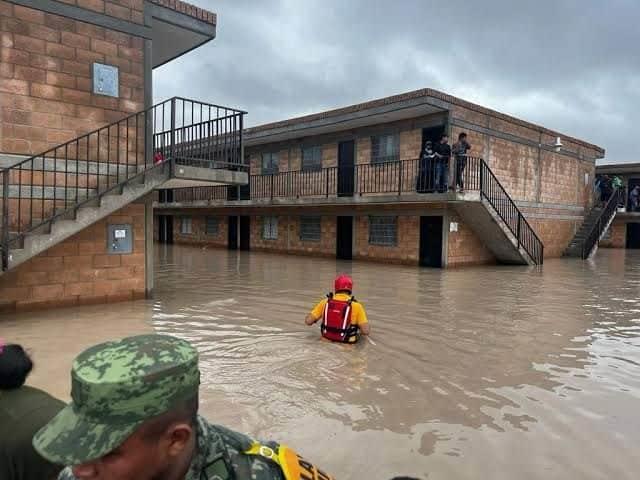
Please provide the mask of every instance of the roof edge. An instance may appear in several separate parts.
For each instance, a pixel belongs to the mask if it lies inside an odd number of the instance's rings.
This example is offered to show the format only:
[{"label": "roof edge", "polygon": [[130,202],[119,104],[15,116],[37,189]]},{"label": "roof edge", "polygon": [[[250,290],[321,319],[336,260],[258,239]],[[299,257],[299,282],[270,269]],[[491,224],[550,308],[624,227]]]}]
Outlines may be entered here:
[{"label": "roof edge", "polygon": [[430,88],[424,88],[360,103],[316,113],[259,125],[245,129],[246,133],[250,134],[277,128],[290,126],[301,123],[316,121],[390,104],[422,97],[429,98],[429,97],[500,119],[531,129],[554,136],[559,136],[573,143],[595,150],[604,157],[605,152],[603,148],[585,141],[509,115],[479,105]]}]

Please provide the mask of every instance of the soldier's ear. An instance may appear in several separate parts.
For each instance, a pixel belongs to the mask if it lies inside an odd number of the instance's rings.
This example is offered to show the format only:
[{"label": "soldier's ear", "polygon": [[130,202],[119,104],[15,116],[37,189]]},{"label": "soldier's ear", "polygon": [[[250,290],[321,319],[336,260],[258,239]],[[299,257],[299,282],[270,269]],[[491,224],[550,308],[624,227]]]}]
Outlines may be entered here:
[{"label": "soldier's ear", "polygon": [[166,432],[167,448],[167,454],[175,457],[180,455],[185,449],[189,447],[191,440],[195,438],[195,431],[193,426],[188,422],[176,422],[171,425]]}]

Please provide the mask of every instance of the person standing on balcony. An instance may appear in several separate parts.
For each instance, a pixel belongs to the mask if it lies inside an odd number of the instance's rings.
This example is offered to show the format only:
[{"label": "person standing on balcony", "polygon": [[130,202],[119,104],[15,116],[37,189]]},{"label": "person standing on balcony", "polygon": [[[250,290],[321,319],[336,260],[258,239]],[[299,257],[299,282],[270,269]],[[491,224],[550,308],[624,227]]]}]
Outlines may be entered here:
[{"label": "person standing on balcony", "polygon": [[353,286],[353,280],[347,275],[339,275],[334,281],[334,292],[328,294],[326,299],[319,302],[305,318],[306,325],[312,325],[322,318],[321,331],[322,336],[329,340],[342,343],[356,343],[361,335],[369,335],[370,329],[366,313],[362,304],[356,301],[352,294]]},{"label": "person standing on balcony", "polygon": [[636,185],[631,191],[629,195],[631,210],[633,212],[635,212],[639,210],[640,204],[640,186]]},{"label": "person standing on balcony", "polygon": [[453,147],[453,153],[455,154],[456,164],[456,187],[460,192],[464,191],[464,181],[463,176],[467,161],[467,152],[471,149],[471,145],[467,141],[467,134],[463,132],[458,135],[458,142]]},{"label": "person standing on balcony", "polygon": [[418,174],[416,188],[417,193],[425,193],[433,191],[433,183],[434,179],[433,176],[435,155],[433,151],[433,146],[431,140],[426,140],[423,153],[419,161]]},{"label": "person standing on balcony", "polygon": [[33,362],[22,346],[15,344],[3,345],[0,338],[0,480],[52,480],[56,478],[62,467],[46,460],[39,455],[32,445],[32,438],[37,431],[66,406],[63,402],[38,389],[23,385],[33,367]]},{"label": "person standing on balcony", "polygon": [[436,158],[436,190],[442,193],[446,192],[448,189],[448,178],[449,162],[451,155],[451,147],[448,143],[448,134],[443,134],[439,142],[435,145],[434,150]]}]

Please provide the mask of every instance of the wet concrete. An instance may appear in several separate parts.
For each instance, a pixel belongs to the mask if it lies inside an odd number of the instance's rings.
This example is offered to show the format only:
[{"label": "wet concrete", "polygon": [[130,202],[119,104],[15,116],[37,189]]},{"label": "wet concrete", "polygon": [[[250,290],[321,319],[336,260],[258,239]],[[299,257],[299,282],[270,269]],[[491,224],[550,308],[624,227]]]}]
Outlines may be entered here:
[{"label": "wet concrete", "polygon": [[[74,355],[91,344],[109,338],[150,331],[169,333],[192,341],[200,351],[203,374],[202,411],[210,419],[258,436],[285,441],[339,478],[387,479],[401,473],[432,479],[522,478],[567,479],[636,478],[640,463],[636,445],[640,440],[640,418],[637,413],[640,389],[640,252],[601,250],[594,261],[549,260],[541,271],[524,267],[487,267],[446,271],[187,247],[157,245],[156,297],[154,301],[50,311],[0,320],[0,336],[22,343],[31,350],[37,365],[30,382],[64,398],[68,397],[68,368]],[[365,305],[372,324],[371,340],[351,347],[320,341],[318,329],[303,326],[304,314],[327,292],[337,271],[354,275],[356,295]]]}]

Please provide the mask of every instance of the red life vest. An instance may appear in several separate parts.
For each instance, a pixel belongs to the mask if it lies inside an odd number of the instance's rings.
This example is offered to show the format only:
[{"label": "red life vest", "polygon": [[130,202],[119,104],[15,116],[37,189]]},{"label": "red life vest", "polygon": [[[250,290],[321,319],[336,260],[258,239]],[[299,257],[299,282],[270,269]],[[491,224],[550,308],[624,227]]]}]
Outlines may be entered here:
[{"label": "red life vest", "polygon": [[346,301],[340,300],[336,300],[332,293],[327,295],[328,299],[325,305],[321,327],[322,336],[332,341],[346,343],[354,343],[358,341],[359,337],[359,326],[351,324],[352,312],[352,303],[356,301],[353,296]]}]

